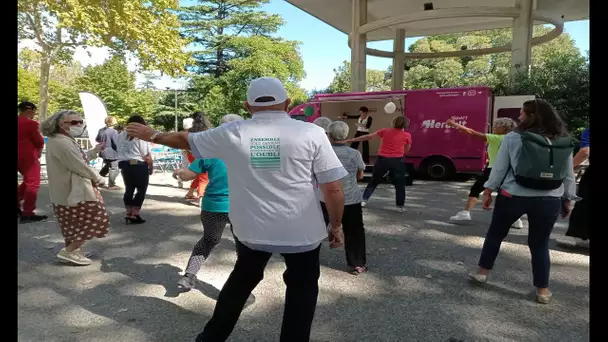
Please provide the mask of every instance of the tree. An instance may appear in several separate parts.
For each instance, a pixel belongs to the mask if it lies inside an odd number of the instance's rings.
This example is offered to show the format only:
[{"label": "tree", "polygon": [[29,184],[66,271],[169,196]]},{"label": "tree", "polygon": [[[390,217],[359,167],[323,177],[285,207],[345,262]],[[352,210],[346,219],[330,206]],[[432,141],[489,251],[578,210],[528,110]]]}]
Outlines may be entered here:
[{"label": "tree", "polygon": [[[343,93],[351,91],[351,64],[347,61],[343,61],[343,64],[334,70],[334,78],[327,89],[331,93]],[[391,88],[390,84],[386,76],[386,72],[380,70],[368,69],[366,72],[366,91],[379,91],[390,90]]]},{"label": "tree", "polygon": [[[405,66],[404,89],[420,89],[480,85],[493,87],[495,95],[536,95],[549,101],[565,118],[570,130],[576,135],[589,124],[589,71],[588,60],[583,57],[568,34],[564,34],[547,43],[533,47],[531,73],[517,75],[512,79],[509,75],[511,53],[503,53],[480,56],[470,56],[454,58],[422,59],[406,59]],[[511,29],[506,29],[493,30],[434,36],[419,39],[409,47],[409,52],[435,52],[494,47],[505,45],[511,42]],[[333,92],[350,92],[350,64],[346,62],[334,70],[335,76],[329,88]],[[371,70],[367,70],[368,90],[375,89],[377,79],[370,75]],[[546,34],[549,29],[542,26],[534,26],[534,36]],[[390,79],[391,68],[386,73]]]},{"label": "tree", "polygon": [[[50,97],[48,105],[48,109],[51,113],[57,110],[61,107],[68,109],[72,107],[64,107],[65,104],[73,101],[65,99],[76,93],[72,88],[76,79],[83,74],[83,69],[79,62],[74,61],[64,65],[55,65],[50,70],[49,81],[48,86]],[[25,101],[30,101],[34,103],[39,103],[39,91],[40,83],[39,79],[40,57],[40,53],[34,50],[25,48],[20,51],[18,57],[18,102]]]},{"label": "tree", "polygon": [[188,90],[197,96],[194,102],[202,104],[202,108],[212,122],[217,124],[223,115],[233,113],[248,116],[243,104],[246,100],[246,92],[250,81],[258,77],[271,76],[280,79],[284,84],[290,98],[295,101],[302,101],[306,99],[306,92],[297,85],[304,76],[303,62],[298,49],[298,42],[285,40],[259,35],[251,36],[235,36],[230,38],[230,47],[234,57],[226,62],[224,72],[218,76],[214,73],[193,77]]},{"label": "tree", "polygon": [[277,32],[283,21],[279,15],[271,15],[259,10],[260,6],[269,2],[269,0],[215,0],[209,1],[197,0],[195,5],[180,7],[179,18],[182,24],[183,35],[191,39],[195,64],[189,68],[197,74],[208,74],[218,77],[229,70],[229,62],[233,59],[242,57],[243,50],[238,47],[244,43],[239,38],[257,36],[270,37],[270,34]]},{"label": "tree", "polygon": [[[409,89],[440,88],[444,87],[478,85],[483,85],[494,87],[502,83],[509,76],[511,52],[488,55],[430,59],[406,59],[405,65],[404,88]],[[432,36],[419,39],[409,47],[409,52],[441,52],[465,49],[471,50],[476,49],[502,46],[511,43],[512,29],[498,29],[463,33]],[[547,43],[532,47],[532,68],[539,67],[556,54],[566,56],[580,56],[579,52],[570,36],[564,33],[557,38]],[[534,26],[534,37],[546,34],[550,29],[543,26]]]},{"label": "tree", "polygon": [[37,75],[31,71],[26,69],[19,66],[18,69],[18,102],[29,101],[37,104],[39,99],[38,94],[38,90],[39,84]]},{"label": "tree", "polygon": [[588,57],[563,55],[558,50],[552,54],[548,54],[542,65],[532,69],[529,76],[522,74],[518,75],[512,80],[507,80],[498,86],[495,92],[498,95],[535,95],[546,100],[554,106],[565,119],[570,131],[575,137],[579,136],[583,129],[587,127],[589,123],[590,106],[589,81],[589,70]]},{"label": "tree", "polygon": [[196,101],[196,94],[186,91],[167,90],[162,92],[159,102],[154,111],[154,114],[151,122],[154,126],[161,127],[165,130],[168,131],[174,130],[176,112],[175,103],[177,97],[177,106],[178,130],[181,130],[183,126],[183,119],[190,117],[193,112],[202,110],[201,103]]},{"label": "tree", "polygon": [[64,90],[61,100],[63,107],[73,109],[80,109],[81,107],[78,92],[83,91],[90,92],[100,97],[106,107],[108,114],[116,117],[119,123],[123,124],[132,115],[137,114],[141,115],[145,118],[151,118],[155,110],[156,100],[153,91],[148,89],[140,90],[136,90],[135,85],[135,73],[128,70],[124,59],[120,56],[113,56],[100,65],[92,66],[85,68],[83,76],[75,80],[74,87]]},{"label": "tree", "polygon": [[145,69],[156,69],[172,74],[180,72],[189,58],[182,48],[188,43],[179,34],[179,23],[177,17],[173,12],[178,6],[179,0],[90,1],[86,0],[54,1],[50,0],[19,0],[18,5],[18,20],[19,40],[34,40],[40,53],[39,114],[43,119],[47,114],[50,71],[52,65],[70,60],[76,47],[107,46],[113,54],[133,53],[139,60],[140,65]]}]

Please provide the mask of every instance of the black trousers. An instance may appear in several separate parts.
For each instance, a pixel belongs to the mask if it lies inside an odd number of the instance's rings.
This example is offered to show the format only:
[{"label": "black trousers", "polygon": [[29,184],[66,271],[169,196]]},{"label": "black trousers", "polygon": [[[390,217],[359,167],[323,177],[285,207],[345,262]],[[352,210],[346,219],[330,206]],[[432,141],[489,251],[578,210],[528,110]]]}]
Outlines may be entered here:
[{"label": "black trousers", "polygon": [[489,178],[489,176],[492,168],[488,167],[487,166],[484,170],[482,175],[477,177],[476,181],[472,186],[470,190],[469,195],[468,197],[472,197],[479,198],[479,195],[483,192],[485,188],[484,187],[485,181],[486,183]]},{"label": "black trousers", "polygon": [[[263,278],[265,268],[272,254],[267,252],[250,249],[238,240],[235,235],[237,259],[233,270],[220,292],[212,317],[196,339],[197,342],[225,342],[233,330],[248,298],[253,290]],[[280,342],[309,342],[310,334],[318,297],[318,281],[320,274],[319,256],[321,245],[310,252],[282,254],[287,268],[283,275],[286,286],[285,304]]]},{"label": "black trousers", "polygon": [[[342,220],[342,224],[345,238],[344,245],[347,263],[349,267],[366,266],[366,250],[365,235],[361,203],[355,203],[357,204],[345,205]],[[329,224],[329,215],[325,203],[321,202],[323,214],[326,225]]]},{"label": "black trousers", "polygon": [[[362,155],[363,161],[367,164],[369,164],[369,141],[363,141],[362,144]],[[354,138],[362,136],[370,134],[366,132],[356,131]],[[358,149],[359,143],[360,142],[352,142],[350,147],[356,150]]]},{"label": "black trousers", "polygon": [[124,205],[130,207],[142,208],[141,207],[144,201],[149,183],[149,168],[147,164],[143,162],[136,164],[131,164],[127,161],[120,161],[119,165],[125,186],[125,193],[123,197]]},{"label": "black trousers", "polygon": [[590,219],[590,186],[591,188],[590,179],[590,172],[591,166],[590,166],[583,175],[579,183],[578,196],[582,198],[581,200],[576,202],[570,216],[569,223],[569,227],[565,235],[586,240],[590,239],[590,228],[591,224]]},{"label": "black trousers", "polygon": [[388,172],[390,172],[390,178],[392,181],[396,191],[396,205],[400,207],[404,206],[406,194],[405,191],[405,180],[406,168],[402,158],[393,158],[378,156],[373,169],[372,178],[364,190],[363,199],[364,201],[368,201],[379,184],[383,181],[384,175]]}]

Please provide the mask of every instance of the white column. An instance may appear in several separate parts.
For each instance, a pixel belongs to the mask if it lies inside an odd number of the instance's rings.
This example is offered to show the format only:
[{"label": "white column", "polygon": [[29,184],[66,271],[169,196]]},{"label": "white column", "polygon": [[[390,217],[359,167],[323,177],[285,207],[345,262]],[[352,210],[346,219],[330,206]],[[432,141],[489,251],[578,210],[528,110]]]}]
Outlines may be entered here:
[{"label": "white column", "polygon": [[367,0],[352,0],[352,24],[351,37],[352,41],[351,48],[351,90],[354,92],[362,92],[366,91],[366,55],[365,51],[366,47],[366,34],[359,34],[359,27],[367,22]]},{"label": "white column", "polygon": [[405,29],[397,29],[395,33],[393,48],[395,55],[393,58],[392,73],[392,90],[403,90],[404,74],[405,50]]},{"label": "white column", "polygon": [[512,76],[520,72],[528,72],[531,62],[531,44],[533,29],[532,12],[533,0],[521,0],[517,1],[520,11],[519,17],[514,19],[513,24],[512,50],[511,61],[511,74]]}]

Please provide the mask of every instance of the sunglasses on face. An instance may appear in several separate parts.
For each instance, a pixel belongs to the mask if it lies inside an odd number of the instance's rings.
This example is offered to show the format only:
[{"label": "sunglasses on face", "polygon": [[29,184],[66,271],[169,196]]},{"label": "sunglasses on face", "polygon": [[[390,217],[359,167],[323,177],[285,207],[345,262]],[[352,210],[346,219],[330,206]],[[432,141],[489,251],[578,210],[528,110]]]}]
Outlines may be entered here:
[{"label": "sunglasses on face", "polygon": [[84,122],[84,120],[72,120],[70,121],[65,121],[65,123],[67,123],[71,125],[71,126],[82,125]]}]

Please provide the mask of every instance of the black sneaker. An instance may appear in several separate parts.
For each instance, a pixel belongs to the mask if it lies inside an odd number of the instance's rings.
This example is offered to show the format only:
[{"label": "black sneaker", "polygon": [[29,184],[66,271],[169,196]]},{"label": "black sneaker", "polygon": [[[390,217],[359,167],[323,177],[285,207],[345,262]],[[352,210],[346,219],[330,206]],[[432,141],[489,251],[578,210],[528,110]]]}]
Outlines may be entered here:
[{"label": "black sneaker", "polygon": [[20,222],[20,223],[24,223],[37,222],[45,220],[49,217],[45,215],[38,215],[34,214],[34,215],[27,216],[21,215]]}]

